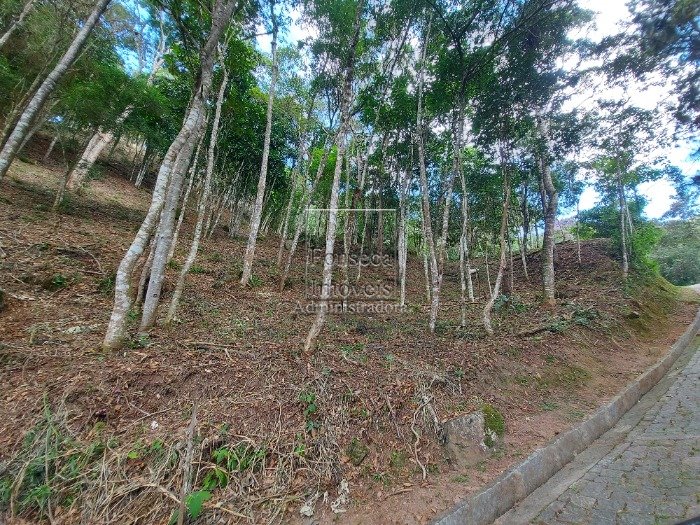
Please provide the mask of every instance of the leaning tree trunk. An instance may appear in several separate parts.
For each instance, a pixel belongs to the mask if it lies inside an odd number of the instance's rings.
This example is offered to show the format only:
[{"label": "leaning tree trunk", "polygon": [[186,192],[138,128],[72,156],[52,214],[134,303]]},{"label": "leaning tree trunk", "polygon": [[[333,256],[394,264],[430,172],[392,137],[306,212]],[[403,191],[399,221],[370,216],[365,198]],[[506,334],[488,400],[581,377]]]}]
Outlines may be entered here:
[{"label": "leaning tree trunk", "polygon": [[211,89],[214,55],[221,36],[230,18],[236,2],[232,0],[217,0],[212,12],[212,26],[209,36],[200,53],[200,63],[199,78],[194,90],[191,103],[181,129],[168,150],[161,164],[154,188],[150,207],[135,238],[118,267],[115,280],[115,302],[103,344],[105,348],[113,348],[121,344],[125,333],[127,315],[132,306],[131,279],[135,265],[143,253],[151,237],[157,221],[165,203],[166,192],[172,173],[176,166],[186,144],[191,143],[198,133],[205,109],[205,104]]},{"label": "leaning tree trunk", "polygon": [[[198,206],[198,215],[193,238],[189,253],[182,268],[174,291],[166,318],[166,323],[170,323],[174,319],[187,275],[196,258],[201,237],[206,205],[210,193],[212,175],[214,170],[215,158],[215,149],[218,136],[218,132],[222,106],[228,82],[228,72],[224,66],[222,81],[217,99],[215,112],[207,155],[207,163],[204,183]],[[223,58],[221,62],[223,66]]]},{"label": "leaning tree trunk", "polygon": [[189,171],[189,180],[182,201],[182,205],[173,236],[170,249],[168,255],[168,263],[173,257],[176,249],[180,231],[182,226],[187,209],[188,200],[197,174],[197,170],[202,142],[205,135],[203,132],[198,144],[192,164]]},{"label": "leaning tree trunk", "polygon": [[[114,133],[108,130],[98,129],[91,138],[75,166],[70,172],[66,186],[69,191],[74,191],[82,185],[87,177],[90,170],[104,149],[114,138]],[[115,127],[121,126],[131,113],[134,107],[130,105],[119,115],[115,122]]]},{"label": "leaning tree trunk", "polygon": [[[542,192],[542,197],[544,220],[542,259],[543,299],[546,304],[552,306],[556,303],[555,298],[554,239],[555,224],[558,202],[558,192],[554,185],[548,159],[548,147],[539,156],[539,162]],[[538,126],[542,139],[547,143],[549,139],[548,129],[542,118],[538,120]]]},{"label": "leaning tree trunk", "polygon": [[31,10],[36,0],[28,0],[23,9],[17,18],[17,19],[12,21],[6,31],[0,37],[0,50],[16,30],[20,27],[24,20]]},{"label": "leaning tree trunk", "polygon": [[495,301],[499,294],[503,277],[507,264],[507,246],[508,219],[510,196],[511,190],[510,185],[509,168],[505,164],[507,161],[502,154],[503,172],[503,190],[504,198],[502,208],[502,216],[499,236],[500,246],[500,253],[498,270],[491,297],[484,308],[482,318],[486,332],[490,335],[494,333],[491,320],[491,314]]},{"label": "leaning tree trunk", "polygon": [[308,332],[304,348],[306,354],[311,351],[325,321],[330,301],[333,267],[333,258],[337,221],[337,212],[339,187],[343,158],[345,154],[347,130],[349,126],[350,112],[350,103],[352,96],[352,87],[357,47],[359,40],[364,0],[359,0],[354,22],[354,31],[349,51],[341,100],[340,116],[340,127],[337,144],[337,154],[331,191],[325,243],[325,253],[321,293],[317,315]]},{"label": "leaning tree trunk", "polygon": [[[97,160],[106,146],[114,141],[114,132],[110,130],[105,130],[100,128],[95,133],[84,150],[74,169],[70,173],[67,186],[68,190],[73,191],[81,186],[88,174],[91,167]],[[153,59],[151,70],[147,79],[146,85],[151,86],[156,75],[163,63],[163,56],[165,52],[165,41],[162,26],[161,24],[161,37],[159,45]],[[134,109],[134,105],[129,104],[122,112],[115,121],[113,128],[118,129],[130,115]]]},{"label": "leaning tree trunk", "polygon": [[251,218],[249,236],[243,261],[243,268],[240,284],[247,285],[251,278],[257,238],[259,231],[263,207],[263,201],[266,187],[272,122],[272,114],[276,80],[278,75],[277,52],[277,35],[278,31],[277,22],[274,12],[274,0],[270,0],[270,7],[273,27],[271,47],[272,59],[272,70],[269,90],[263,151],[255,204]]},{"label": "leaning tree trunk", "polygon": [[47,77],[29,102],[0,152],[0,181],[4,177],[33,121],[40,111],[60,80],[78,56],[92,30],[111,0],[98,0],[91,13],[63,56]]}]

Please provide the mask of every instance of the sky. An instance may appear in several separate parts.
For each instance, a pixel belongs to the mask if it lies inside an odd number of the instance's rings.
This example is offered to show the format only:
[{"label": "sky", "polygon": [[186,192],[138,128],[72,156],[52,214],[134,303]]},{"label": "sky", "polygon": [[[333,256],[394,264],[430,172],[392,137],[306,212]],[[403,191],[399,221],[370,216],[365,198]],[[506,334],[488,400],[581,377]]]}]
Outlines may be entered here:
[{"label": "sky", "polygon": [[[628,19],[630,14],[626,6],[626,0],[579,0],[581,6],[596,13],[593,29],[587,29],[587,35],[590,39],[598,41],[604,37],[618,32],[620,23]],[[645,212],[650,219],[660,218],[670,207],[675,191],[671,184],[664,179],[639,185],[638,191],[647,198],[648,204]],[[700,171],[700,162],[689,157],[698,146],[686,141],[674,144],[667,148],[657,150],[653,152],[653,156],[666,158],[672,164],[679,167],[688,178]],[[651,109],[663,103],[668,97],[668,88],[663,86],[644,86],[637,84],[628,86],[627,94],[630,98],[631,103],[646,109]],[[622,90],[592,88],[579,92],[571,101],[572,106],[592,106],[595,100],[601,96],[608,98],[616,98],[622,95]],[[291,22],[281,39],[288,43],[294,43],[313,35],[299,22],[299,11],[290,12]],[[580,207],[583,210],[593,207],[598,199],[598,195],[592,187],[587,187],[581,196]],[[269,53],[271,36],[267,35],[258,36],[257,42],[260,49]]]}]

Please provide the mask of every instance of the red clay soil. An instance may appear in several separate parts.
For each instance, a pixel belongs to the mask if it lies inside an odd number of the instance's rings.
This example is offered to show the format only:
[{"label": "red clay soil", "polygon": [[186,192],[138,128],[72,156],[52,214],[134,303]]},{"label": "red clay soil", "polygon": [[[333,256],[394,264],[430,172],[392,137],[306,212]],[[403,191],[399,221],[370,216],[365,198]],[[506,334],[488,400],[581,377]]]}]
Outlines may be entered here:
[{"label": "red clay soil", "polygon": [[[278,239],[273,234],[261,241],[254,270],[259,285],[243,289],[238,282],[245,237],[230,238],[222,227],[204,242],[184,294],[178,324],[153,329],[148,338],[134,339],[122,351],[104,353],[100,346],[111,307],[113,274],[148,205],[148,193],[111,174],[70,199],[59,215],[49,211],[60,171],[17,161],[0,195],[0,283],[6,302],[0,314],[0,489],[6,486],[3,506],[9,520],[11,499],[16,517],[53,523],[165,523],[178,507],[187,441],[194,445],[192,490],[210,487],[201,522],[424,523],[593,411],[664,354],[694,316],[696,305],[676,302],[673,289],[659,278],[635,277],[623,288],[618,265],[606,240],[585,242],[579,265],[574,243],[558,244],[556,251],[558,303],[552,310],[538,304],[537,252],[528,258],[532,282],[525,281],[519,262],[515,268],[515,299],[495,312],[496,335],[488,339],[479,321],[483,300],[470,307],[468,329],[459,329],[459,280],[455,263],[448,263],[443,306],[436,334],[428,334],[423,269],[417,257],[410,259],[407,312],[377,315],[333,315],[322,332],[317,350],[310,357],[300,352],[312,317],[294,310],[293,303],[303,295],[304,254],[298,255],[289,287],[279,293],[275,259]],[[505,449],[472,469],[456,470],[446,460],[434,428],[433,412],[439,423],[479,408],[485,402],[497,408],[506,418]],[[61,459],[100,440],[102,452],[84,463],[85,472],[103,472],[99,476],[85,475],[78,492],[58,477],[48,506],[31,497],[29,479],[16,483],[38,457],[48,462],[38,430],[57,427],[65,436],[50,470],[58,472]],[[339,515],[330,510],[343,479],[349,486],[349,499]],[[252,463],[216,461],[216,450],[241,451]],[[190,215],[175,260],[182,261],[193,229]],[[179,266],[169,269],[163,301],[166,306]],[[299,517],[301,505],[317,498],[313,519]],[[212,487],[212,473],[223,469],[228,480]],[[160,448],[172,452],[174,461],[157,463]],[[188,437],[193,406],[198,406],[194,437]],[[481,261],[474,262],[483,277],[485,269]]]}]

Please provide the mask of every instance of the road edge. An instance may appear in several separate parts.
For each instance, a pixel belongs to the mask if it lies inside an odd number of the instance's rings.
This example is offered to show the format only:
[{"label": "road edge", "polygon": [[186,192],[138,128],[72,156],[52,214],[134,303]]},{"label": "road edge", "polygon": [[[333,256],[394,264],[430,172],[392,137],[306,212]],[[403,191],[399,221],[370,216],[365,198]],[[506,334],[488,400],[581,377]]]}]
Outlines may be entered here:
[{"label": "road edge", "polygon": [[547,445],[533,452],[526,460],[507,471],[485,488],[461,502],[432,521],[432,525],[489,525],[545,483],[561,469],[617,423],[625,413],[629,410],[666,375],[680,355],[687,349],[700,329],[700,308],[693,321],[682,335],[671,347],[667,355],[642,374],[607,404],[600,408],[586,420],[560,435]]}]

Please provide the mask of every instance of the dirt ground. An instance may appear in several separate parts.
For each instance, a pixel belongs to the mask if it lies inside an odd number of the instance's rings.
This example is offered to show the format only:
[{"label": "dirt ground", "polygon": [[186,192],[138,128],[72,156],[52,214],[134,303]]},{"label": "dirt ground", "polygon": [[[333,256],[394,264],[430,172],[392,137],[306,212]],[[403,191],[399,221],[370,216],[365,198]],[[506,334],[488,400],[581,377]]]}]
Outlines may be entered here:
[{"label": "dirt ground", "polygon": [[[444,306],[435,334],[428,334],[423,266],[415,255],[409,263],[408,308],[404,313],[332,315],[312,357],[300,352],[312,317],[293,308],[304,291],[304,253],[298,255],[288,287],[279,292],[275,234],[261,240],[255,265],[256,285],[244,289],[238,282],[245,237],[230,237],[222,226],[203,245],[183,296],[179,322],[130,341],[121,352],[103,353],[101,343],[111,306],[114,269],[134,235],[150,199],[148,191],[135,189],[119,166],[104,168],[102,177],[64,204],[59,215],[49,211],[60,174],[58,167],[18,161],[0,190],[0,285],[5,295],[0,317],[0,509],[31,522],[166,523],[178,508],[185,464],[192,464],[192,490],[208,490],[199,522],[425,523],[603,404],[660,357],[691,320],[698,305],[677,301],[675,289],[659,278],[636,276],[624,287],[609,243],[601,239],[584,243],[580,265],[573,242],[556,246],[558,305],[551,310],[538,303],[537,252],[529,257],[530,283],[516,260],[514,301],[503,304],[495,314],[496,335],[488,339],[479,321],[483,299],[470,307],[467,329],[459,329],[459,280],[455,262],[446,267]],[[479,408],[486,402],[504,414],[505,448],[472,468],[459,471],[447,462],[434,425]],[[164,298],[166,304],[188,245],[194,217],[188,215],[175,260],[168,272]],[[339,500],[337,515],[330,508],[347,482],[349,501]],[[315,502],[313,518],[299,516],[303,502]],[[483,279],[484,261],[474,261]]]}]

